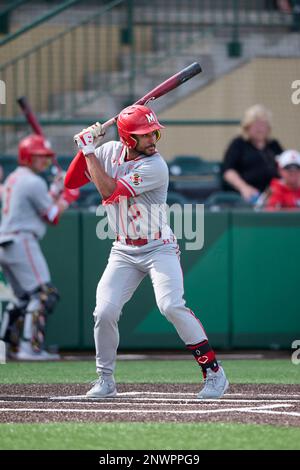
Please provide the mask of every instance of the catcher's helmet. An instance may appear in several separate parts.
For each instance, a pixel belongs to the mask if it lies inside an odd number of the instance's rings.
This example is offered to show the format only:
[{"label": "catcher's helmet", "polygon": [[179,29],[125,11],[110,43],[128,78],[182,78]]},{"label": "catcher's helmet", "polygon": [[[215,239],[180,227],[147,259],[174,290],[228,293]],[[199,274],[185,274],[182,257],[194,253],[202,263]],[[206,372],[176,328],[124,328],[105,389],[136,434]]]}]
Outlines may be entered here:
[{"label": "catcher's helmet", "polygon": [[156,131],[157,135],[157,141],[160,137],[159,129],[165,128],[159,122],[153,110],[145,106],[141,105],[132,105],[122,110],[118,117],[117,121],[117,125],[120,138],[123,143],[130,148],[135,148],[137,142],[132,135],[133,134],[141,135]]},{"label": "catcher's helmet", "polygon": [[34,134],[31,134],[20,141],[19,145],[18,154],[18,161],[19,165],[28,166],[32,165],[32,156],[45,156],[53,158],[56,156],[49,142],[42,136]]}]

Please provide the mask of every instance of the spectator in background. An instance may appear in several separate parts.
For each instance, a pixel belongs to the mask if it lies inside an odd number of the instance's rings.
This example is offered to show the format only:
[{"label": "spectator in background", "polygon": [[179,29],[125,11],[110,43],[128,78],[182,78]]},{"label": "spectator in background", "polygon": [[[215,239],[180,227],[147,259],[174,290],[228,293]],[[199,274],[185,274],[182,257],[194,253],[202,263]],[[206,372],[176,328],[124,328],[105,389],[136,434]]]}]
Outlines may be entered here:
[{"label": "spectator in background", "polygon": [[275,178],[271,182],[269,190],[269,194],[265,206],[268,209],[300,209],[300,153],[295,150],[287,150],[277,157],[277,160],[279,168],[280,179]]},{"label": "spectator in background", "polygon": [[300,0],[276,0],[277,7],[280,11],[285,13],[292,14],[293,16],[293,20],[292,25],[290,31],[293,32],[299,32],[300,30]]},{"label": "spectator in background", "polygon": [[275,160],[275,156],[281,154],[283,149],[277,140],[271,139],[270,135],[271,131],[271,112],[261,105],[257,104],[247,109],[241,124],[241,134],[237,137],[233,139],[225,153],[223,165],[223,178],[226,185],[225,189],[231,189],[239,192],[246,201],[254,203],[262,192],[267,188],[274,177],[278,177],[277,165]]},{"label": "spectator in background", "polygon": [[278,9],[279,10],[286,13],[290,13],[292,12],[292,8],[291,1],[289,0],[276,0],[276,4]]}]

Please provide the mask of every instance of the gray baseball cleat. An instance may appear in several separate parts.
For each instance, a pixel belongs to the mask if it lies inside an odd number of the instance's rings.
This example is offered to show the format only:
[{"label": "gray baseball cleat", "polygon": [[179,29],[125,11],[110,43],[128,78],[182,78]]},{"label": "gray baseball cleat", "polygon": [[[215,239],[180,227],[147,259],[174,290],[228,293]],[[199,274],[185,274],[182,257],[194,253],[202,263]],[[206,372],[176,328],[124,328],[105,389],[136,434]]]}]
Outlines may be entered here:
[{"label": "gray baseball cleat", "polygon": [[229,383],[227,379],[223,369],[220,365],[217,372],[212,371],[211,369],[207,369],[207,374],[205,380],[205,384],[203,388],[196,397],[199,399],[217,399],[222,397],[229,386]]},{"label": "gray baseball cleat", "polygon": [[105,398],[114,397],[117,395],[117,391],[115,381],[113,377],[114,376],[102,376],[104,377],[99,377],[94,383],[93,387],[86,393],[86,397],[93,398]]}]

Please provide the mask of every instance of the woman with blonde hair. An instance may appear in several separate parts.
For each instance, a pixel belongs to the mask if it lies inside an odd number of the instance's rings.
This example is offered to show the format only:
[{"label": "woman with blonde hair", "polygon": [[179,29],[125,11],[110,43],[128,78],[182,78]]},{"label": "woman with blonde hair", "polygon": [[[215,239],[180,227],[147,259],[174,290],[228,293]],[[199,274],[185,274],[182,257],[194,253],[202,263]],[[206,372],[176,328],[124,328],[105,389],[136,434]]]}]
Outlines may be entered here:
[{"label": "woman with blonde hair", "polygon": [[277,166],[275,157],[282,153],[283,149],[278,141],[271,138],[271,122],[272,116],[270,111],[260,104],[257,104],[247,109],[241,122],[241,131],[239,136],[233,139],[225,153],[223,165],[223,177],[227,189],[238,191],[244,199],[250,202],[255,203],[260,193],[264,191],[272,179],[278,177]]}]

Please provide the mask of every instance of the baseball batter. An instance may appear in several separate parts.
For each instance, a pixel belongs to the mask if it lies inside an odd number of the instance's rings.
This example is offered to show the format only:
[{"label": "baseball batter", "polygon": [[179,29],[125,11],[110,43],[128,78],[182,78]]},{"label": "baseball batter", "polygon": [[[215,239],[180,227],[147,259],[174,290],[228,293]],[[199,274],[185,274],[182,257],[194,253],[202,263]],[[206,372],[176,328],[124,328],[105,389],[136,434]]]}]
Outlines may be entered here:
[{"label": "baseball batter", "polygon": [[165,207],[168,187],[168,167],[156,148],[156,144],[160,137],[160,131],[163,127],[158,121],[154,112],[146,106],[134,105],[123,110],[118,117],[117,124],[121,142],[112,141],[95,148],[96,143],[104,134],[101,124],[97,123],[76,135],[75,140],[85,156],[89,173],[103,199],[103,204],[107,207],[109,223],[117,235],[107,265],[98,285],[96,297],[94,336],[96,349],[96,366],[99,378],[86,396],[91,397],[114,397],[117,393],[114,375],[117,350],[119,342],[118,322],[123,306],[131,297],[145,276],[149,275],[153,285],[156,301],[160,312],[173,324],[182,340],[195,357],[202,369],[205,382],[204,387],[198,394],[198,399],[221,398],[228,387],[228,383],[224,371],[217,361],[201,323],[194,314],[185,304],[182,272],[179,259],[179,249],[175,237],[167,223]]},{"label": "baseball batter", "polygon": [[57,289],[52,285],[48,267],[39,245],[39,241],[45,234],[47,224],[57,224],[60,216],[73,200],[77,199],[79,194],[78,190],[73,191],[65,189],[58,179],[53,182],[49,191],[46,183],[39,173],[43,172],[51,163],[55,155],[48,141],[37,135],[30,135],[21,141],[19,145],[18,161],[19,165],[16,170],[9,175],[4,184],[2,198],[2,219],[0,229],[0,263],[6,279],[12,287],[15,297],[15,301],[8,304],[4,313],[0,331],[0,338],[9,344],[9,355],[21,360],[52,360],[60,356],[47,353],[44,349],[44,339],[46,319],[48,314],[52,312],[59,297]]}]

